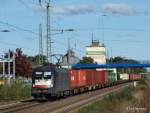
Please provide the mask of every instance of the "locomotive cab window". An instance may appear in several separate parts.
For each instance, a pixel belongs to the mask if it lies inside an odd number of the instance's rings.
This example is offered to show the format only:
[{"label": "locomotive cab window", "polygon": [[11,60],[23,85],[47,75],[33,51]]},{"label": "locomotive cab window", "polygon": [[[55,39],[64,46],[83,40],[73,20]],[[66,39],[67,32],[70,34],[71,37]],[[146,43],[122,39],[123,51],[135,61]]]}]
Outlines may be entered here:
[{"label": "locomotive cab window", "polygon": [[44,78],[47,79],[52,79],[52,73],[50,72],[44,72]]},{"label": "locomotive cab window", "polygon": [[42,77],[42,72],[35,72],[35,79],[41,79]]}]

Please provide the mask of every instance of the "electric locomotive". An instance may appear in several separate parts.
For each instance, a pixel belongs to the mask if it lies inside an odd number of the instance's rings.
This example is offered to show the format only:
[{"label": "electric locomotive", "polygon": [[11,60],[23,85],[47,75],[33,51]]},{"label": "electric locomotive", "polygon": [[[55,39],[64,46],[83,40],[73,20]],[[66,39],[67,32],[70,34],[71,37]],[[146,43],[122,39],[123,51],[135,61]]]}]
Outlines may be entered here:
[{"label": "electric locomotive", "polygon": [[50,98],[57,97],[62,97],[74,94],[83,93],[81,92],[89,91],[101,88],[115,85],[127,82],[141,79],[141,75],[139,74],[126,74],[128,73],[120,74],[111,73],[107,70],[99,69],[72,69],[60,68],[56,66],[51,64],[52,65],[49,65],[38,67],[33,70],[32,79],[32,95],[35,99],[39,100],[44,100]]},{"label": "electric locomotive", "polygon": [[68,69],[60,68],[57,67],[53,65],[49,65],[45,66],[42,66],[35,69],[34,70],[32,76],[32,96],[37,99],[39,98],[40,99],[46,99],[50,97],[57,97],[61,95],[63,95],[64,91],[68,91],[69,89],[69,80]]}]

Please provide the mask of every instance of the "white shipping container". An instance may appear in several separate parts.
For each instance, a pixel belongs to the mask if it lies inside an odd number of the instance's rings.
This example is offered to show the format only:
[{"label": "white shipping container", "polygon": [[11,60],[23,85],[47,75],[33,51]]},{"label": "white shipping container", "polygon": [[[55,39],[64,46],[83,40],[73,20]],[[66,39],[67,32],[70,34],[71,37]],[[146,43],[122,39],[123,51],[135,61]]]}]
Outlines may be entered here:
[{"label": "white shipping container", "polygon": [[125,73],[121,74],[120,75],[120,79],[123,80],[129,80],[129,74]]}]

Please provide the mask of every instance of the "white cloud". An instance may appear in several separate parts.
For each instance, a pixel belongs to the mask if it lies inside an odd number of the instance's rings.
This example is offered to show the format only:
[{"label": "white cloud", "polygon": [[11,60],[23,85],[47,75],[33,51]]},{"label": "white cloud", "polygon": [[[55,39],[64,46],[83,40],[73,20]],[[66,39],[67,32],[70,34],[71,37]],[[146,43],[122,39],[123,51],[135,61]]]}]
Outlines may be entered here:
[{"label": "white cloud", "polygon": [[110,3],[108,4],[104,4],[102,7],[103,14],[104,13],[109,13],[113,14],[124,15],[128,16],[137,14],[138,12],[136,9],[126,4],[114,4]]},{"label": "white cloud", "polygon": [[[96,8],[92,6],[88,5],[69,5],[67,6],[56,6],[52,8],[52,12],[56,14],[65,15],[74,15],[83,14],[92,13],[96,11]],[[38,6],[36,9],[40,11],[46,11],[46,8],[43,6]]]},{"label": "white cloud", "polygon": [[61,14],[66,15],[64,14],[71,15],[83,14],[95,12],[95,8],[89,5],[68,5],[70,6],[66,6],[62,7],[64,6],[54,7],[54,13],[59,14]]},{"label": "white cloud", "polygon": [[[148,15],[149,13],[149,11],[145,10],[145,11],[141,9],[141,10],[135,8],[130,6],[130,5],[125,4],[121,3],[116,4],[112,3],[108,3],[106,4],[105,4],[98,8],[98,4],[97,6],[87,5],[86,4],[82,5],[74,5],[58,6],[53,6],[51,9],[51,10],[54,14],[63,15],[77,15],[82,14],[93,13],[98,12],[103,13],[107,13],[115,15],[119,15],[130,16],[140,14]],[[43,12],[47,11],[46,10],[46,4],[45,4],[41,6],[35,6],[36,10]],[[101,7],[101,11],[100,9]]]}]

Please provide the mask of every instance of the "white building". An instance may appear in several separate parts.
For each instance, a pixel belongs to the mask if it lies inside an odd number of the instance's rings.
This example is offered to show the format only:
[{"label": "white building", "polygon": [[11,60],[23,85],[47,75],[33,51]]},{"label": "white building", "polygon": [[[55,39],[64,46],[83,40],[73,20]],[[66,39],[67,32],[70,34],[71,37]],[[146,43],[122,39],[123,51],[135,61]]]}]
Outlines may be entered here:
[{"label": "white building", "polygon": [[106,49],[103,43],[100,43],[100,42],[96,40],[92,40],[92,44],[91,45],[86,47],[86,57],[91,57],[94,61],[95,63],[100,64],[106,64]]}]

